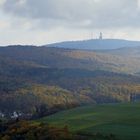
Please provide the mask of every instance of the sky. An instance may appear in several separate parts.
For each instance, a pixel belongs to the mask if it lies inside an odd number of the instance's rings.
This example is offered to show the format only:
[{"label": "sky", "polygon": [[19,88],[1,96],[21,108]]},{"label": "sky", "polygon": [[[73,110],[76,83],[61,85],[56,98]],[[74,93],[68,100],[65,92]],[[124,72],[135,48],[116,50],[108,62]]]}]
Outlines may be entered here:
[{"label": "sky", "polygon": [[24,44],[41,45],[57,42],[72,40],[83,40],[87,39],[98,38],[100,32],[102,32],[104,38],[115,38],[133,40],[140,40],[140,0],[0,0],[0,45]]}]

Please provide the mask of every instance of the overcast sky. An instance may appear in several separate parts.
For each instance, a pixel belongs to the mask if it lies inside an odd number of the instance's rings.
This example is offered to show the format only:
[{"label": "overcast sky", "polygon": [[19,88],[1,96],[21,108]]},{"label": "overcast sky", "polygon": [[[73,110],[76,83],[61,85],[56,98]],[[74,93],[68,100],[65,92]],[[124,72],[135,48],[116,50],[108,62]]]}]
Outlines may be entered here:
[{"label": "overcast sky", "polygon": [[78,40],[83,39],[98,38],[99,32],[103,32],[104,38],[121,38],[135,40],[140,40],[140,0],[0,0],[0,45],[17,44],[35,44],[40,45],[55,42],[69,40]]}]

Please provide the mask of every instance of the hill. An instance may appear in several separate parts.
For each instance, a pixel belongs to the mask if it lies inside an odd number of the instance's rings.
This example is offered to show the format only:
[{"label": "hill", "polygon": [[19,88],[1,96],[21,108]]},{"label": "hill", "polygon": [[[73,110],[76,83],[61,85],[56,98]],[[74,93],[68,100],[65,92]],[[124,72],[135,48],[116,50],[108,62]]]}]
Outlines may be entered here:
[{"label": "hill", "polygon": [[[39,113],[45,115],[44,112],[47,112],[47,114],[59,111],[63,109],[90,104],[109,103],[123,102],[136,101],[140,99],[140,76],[129,74],[131,73],[140,72],[140,67],[138,59],[104,53],[105,52],[88,51],[53,48],[30,46],[9,46],[7,47],[0,48],[0,111],[2,112],[11,113],[15,111],[26,113],[32,113],[30,114]],[[49,110],[53,110],[52,112]]]},{"label": "hill", "polygon": [[140,41],[131,41],[127,40],[115,39],[91,39],[91,40],[75,41],[69,41],[57,43],[46,45],[48,47],[66,48],[69,49],[75,49],[90,50],[102,50],[115,49],[125,47],[139,47],[140,45]]},{"label": "hill", "polygon": [[139,140],[140,138],[140,132],[139,134],[140,126],[140,106],[139,102],[134,104],[120,104],[112,105],[114,104],[106,105],[100,105],[94,106],[82,107],[62,112],[49,116],[40,120],[39,121],[39,122],[48,123],[54,126],[57,126],[62,127],[67,125],[69,129],[73,132],[80,134],[89,136],[96,135],[97,133],[101,134],[106,135],[112,134],[115,138],[113,139],[120,140],[133,140],[131,139]]},{"label": "hill", "polygon": [[37,46],[8,46],[10,47],[6,47],[0,48],[0,56],[2,59],[7,58],[5,59],[9,59],[20,62],[21,63],[37,66],[47,67],[56,68],[68,68],[77,69],[96,70],[101,70],[117,72],[130,73],[136,73],[140,71],[140,63],[139,59],[131,57],[127,55],[118,55],[110,54],[110,51],[107,51],[107,53],[102,52],[90,51],[75,50],[58,48],[37,47],[35,47]]},{"label": "hill", "polygon": [[140,47],[123,47],[125,48],[121,48],[109,50],[100,51],[100,52],[109,54],[114,55],[123,56],[131,58],[135,58],[139,59],[140,57]]}]

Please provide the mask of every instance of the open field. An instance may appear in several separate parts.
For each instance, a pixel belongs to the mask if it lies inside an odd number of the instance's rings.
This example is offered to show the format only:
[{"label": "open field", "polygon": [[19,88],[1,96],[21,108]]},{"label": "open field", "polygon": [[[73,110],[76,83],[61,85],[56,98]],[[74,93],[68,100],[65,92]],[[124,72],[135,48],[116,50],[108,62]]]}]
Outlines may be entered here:
[{"label": "open field", "polygon": [[100,105],[83,107],[61,112],[51,116],[44,118],[40,120],[42,122],[49,123],[55,126],[60,127],[67,125],[72,132],[77,132],[85,134],[93,134],[100,133],[105,135],[114,134],[117,139],[122,140],[139,140],[140,138],[140,103],[135,103],[133,104],[118,104]]}]

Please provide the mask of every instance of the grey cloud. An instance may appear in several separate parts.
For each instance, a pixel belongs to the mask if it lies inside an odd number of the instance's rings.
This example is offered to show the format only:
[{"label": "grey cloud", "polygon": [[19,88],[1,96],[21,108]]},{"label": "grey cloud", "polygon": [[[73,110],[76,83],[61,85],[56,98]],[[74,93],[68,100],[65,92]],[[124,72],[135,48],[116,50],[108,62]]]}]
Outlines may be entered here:
[{"label": "grey cloud", "polygon": [[32,20],[37,20],[50,26],[60,26],[86,28],[100,28],[131,27],[139,27],[140,17],[139,19],[140,13],[140,9],[138,5],[138,0],[6,0],[2,8],[4,11],[18,17],[28,18]]}]

